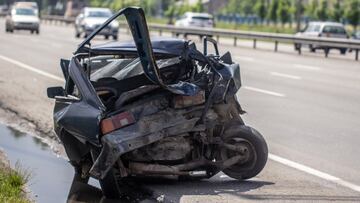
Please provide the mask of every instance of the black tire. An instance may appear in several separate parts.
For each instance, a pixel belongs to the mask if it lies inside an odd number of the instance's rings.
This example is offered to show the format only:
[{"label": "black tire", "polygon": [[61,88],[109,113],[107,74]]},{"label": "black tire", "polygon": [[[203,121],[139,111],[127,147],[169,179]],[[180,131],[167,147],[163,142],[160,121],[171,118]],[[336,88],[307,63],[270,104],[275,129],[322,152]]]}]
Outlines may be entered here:
[{"label": "black tire", "polygon": [[80,33],[76,32],[75,36],[76,38],[80,38]]},{"label": "black tire", "polygon": [[33,34],[34,32],[34,30],[31,30],[30,33]]},{"label": "black tire", "polygon": [[[257,175],[261,172],[265,165],[267,161],[268,155],[268,148],[266,142],[263,137],[259,132],[252,128],[248,126],[242,125],[233,125],[228,128],[223,135],[222,138],[225,143],[234,144],[239,144],[244,145],[246,149],[245,153],[246,159],[242,161],[223,170],[224,173],[230,177],[235,179],[242,180],[251,178]],[[220,149],[220,158],[223,160],[233,157],[237,152],[232,151],[224,147]]]},{"label": "black tire", "polygon": [[300,49],[300,44],[296,43],[294,45],[294,50],[297,51]]},{"label": "black tire", "polygon": [[341,49],[340,48],[340,53],[341,55],[345,55],[347,51],[347,49],[345,48]]},{"label": "black tire", "polygon": [[108,40],[109,39],[109,35],[105,35],[105,39]]},{"label": "black tire", "polygon": [[117,40],[118,38],[118,36],[116,35],[114,35],[112,36],[113,40]]},{"label": "black tire", "polygon": [[312,45],[309,45],[309,49],[311,53],[312,52],[315,53],[316,51],[315,47],[314,49]]},{"label": "black tire", "polygon": [[38,28],[36,31],[35,29],[35,33],[38,35],[40,32]]}]

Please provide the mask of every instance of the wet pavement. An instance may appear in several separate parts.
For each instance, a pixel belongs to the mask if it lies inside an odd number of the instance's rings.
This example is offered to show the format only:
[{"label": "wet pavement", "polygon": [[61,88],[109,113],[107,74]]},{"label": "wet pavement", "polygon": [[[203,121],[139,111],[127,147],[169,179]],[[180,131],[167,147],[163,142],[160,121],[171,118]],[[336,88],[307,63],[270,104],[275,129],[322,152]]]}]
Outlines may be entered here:
[{"label": "wet pavement", "polygon": [[0,124],[0,146],[6,153],[12,167],[15,167],[16,163],[20,164],[21,169],[30,171],[31,176],[28,187],[31,192],[31,198],[40,203],[45,203],[50,202],[54,203],[61,202],[66,202],[66,200],[73,176],[73,170],[70,164],[64,159],[56,156],[48,145],[42,142],[41,139],[26,134],[9,127]]}]

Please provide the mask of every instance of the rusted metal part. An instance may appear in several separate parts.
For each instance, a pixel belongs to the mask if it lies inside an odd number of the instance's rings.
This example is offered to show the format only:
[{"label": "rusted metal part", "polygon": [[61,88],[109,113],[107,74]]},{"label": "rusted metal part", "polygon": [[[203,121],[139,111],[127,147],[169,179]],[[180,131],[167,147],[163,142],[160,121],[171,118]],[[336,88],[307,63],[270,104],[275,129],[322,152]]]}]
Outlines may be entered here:
[{"label": "rusted metal part", "polygon": [[167,161],[177,161],[187,158],[191,152],[192,148],[190,144],[188,136],[190,135],[186,133],[186,134],[169,137],[163,139],[159,141],[154,143],[132,151],[124,155],[125,159],[138,162]]},{"label": "rusted metal part", "polygon": [[150,164],[134,162],[129,162],[129,170],[130,174],[137,174],[144,175],[148,174],[155,175],[186,175],[191,176],[191,172],[201,167],[207,167],[215,169],[219,171],[227,168],[235,164],[243,158],[240,154],[223,161],[212,161],[204,159],[198,160],[183,164],[170,166],[168,165],[154,164]]},{"label": "rusted metal part", "polygon": [[193,96],[177,95],[173,97],[173,106],[175,109],[184,108],[197,105],[203,104],[205,101],[205,91],[200,91],[195,95]]},{"label": "rusted metal part", "polygon": [[151,115],[142,117],[138,122],[130,126],[117,130],[102,137],[103,147],[99,156],[95,162],[90,172],[94,177],[101,178],[107,173],[121,155],[125,153],[152,143],[169,136],[181,134],[191,131],[195,125],[199,118],[186,119],[183,115],[185,111],[168,109]]}]

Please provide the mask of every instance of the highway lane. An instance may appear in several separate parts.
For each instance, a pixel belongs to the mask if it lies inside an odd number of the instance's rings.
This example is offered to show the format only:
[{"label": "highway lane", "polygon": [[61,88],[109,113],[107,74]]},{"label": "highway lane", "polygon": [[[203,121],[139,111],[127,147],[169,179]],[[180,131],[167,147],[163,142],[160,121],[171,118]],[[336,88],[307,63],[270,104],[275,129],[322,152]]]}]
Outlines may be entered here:
[{"label": "highway lane", "polygon": [[[337,57],[326,59],[318,55],[312,55],[298,56],[295,52],[275,53],[271,51],[257,50],[241,47],[233,47],[226,44],[220,50],[230,49],[233,54],[235,60],[240,62],[242,69],[242,76],[244,87],[239,93],[239,97],[244,109],[249,112],[245,116],[245,121],[261,131],[268,142],[271,153],[308,166],[358,185],[360,184],[360,164],[357,158],[359,138],[359,116],[360,112],[359,103],[359,63],[347,58]],[[72,27],[59,27],[46,25],[42,27],[40,36],[32,35],[26,32],[17,32],[13,34],[6,34],[0,31],[0,55],[7,57],[55,75],[61,77],[58,65],[60,57],[70,57],[76,46],[81,40],[74,38]],[[0,101],[10,101],[7,105],[23,114],[41,122],[51,117],[50,103],[44,96],[44,87],[62,83],[39,75],[19,69],[16,64],[0,59],[0,69],[8,75],[0,77]],[[255,182],[254,188],[250,188],[252,195],[277,194],[277,198],[285,193],[295,195],[300,187],[304,194],[323,195],[357,195],[345,189],[328,183],[270,160],[265,170],[255,181],[265,180],[269,182]],[[16,91],[23,91],[15,96],[10,95],[9,88],[13,88],[18,85]],[[209,189],[200,183],[200,192],[204,193]],[[220,175],[212,181],[225,179]],[[233,193],[248,191],[243,188]],[[183,189],[177,194],[189,193]],[[336,188],[336,193],[328,188]],[[175,198],[174,191],[169,196]],[[270,91],[280,95],[268,94]],[[164,186],[158,186],[160,192]],[[292,183],[296,186],[291,187],[288,183]],[[37,100],[37,104],[29,104]],[[197,196],[200,193],[190,193]],[[98,42],[105,42],[99,38]],[[306,188],[306,184],[313,187]],[[44,126],[49,127],[51,122]],[[24,101],[29,105],[23,105]],[[226,196],[226,200],[232,196]]]}]

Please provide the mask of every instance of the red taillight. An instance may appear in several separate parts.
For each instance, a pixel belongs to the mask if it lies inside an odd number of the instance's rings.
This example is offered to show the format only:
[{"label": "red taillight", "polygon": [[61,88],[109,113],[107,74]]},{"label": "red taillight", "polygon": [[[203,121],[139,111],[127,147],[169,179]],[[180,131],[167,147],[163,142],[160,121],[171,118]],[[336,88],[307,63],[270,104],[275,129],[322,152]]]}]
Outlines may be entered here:
[{"label": "red taillight", "polygon": [[102,120],[101,123],[101,130],[103,134],[106,134],[113,131],[135,123],[135,119],[132,113],[130,112],[123,112],[118,114]]},{"label": "red taillight", "polygon": [[173,104],[174,108],[185,108],[191,106],[202,104],[205,102],[205,92],[203,91],[199,91],[199,93],[195,95],[191,96],[178,95],[173,98]]}]

